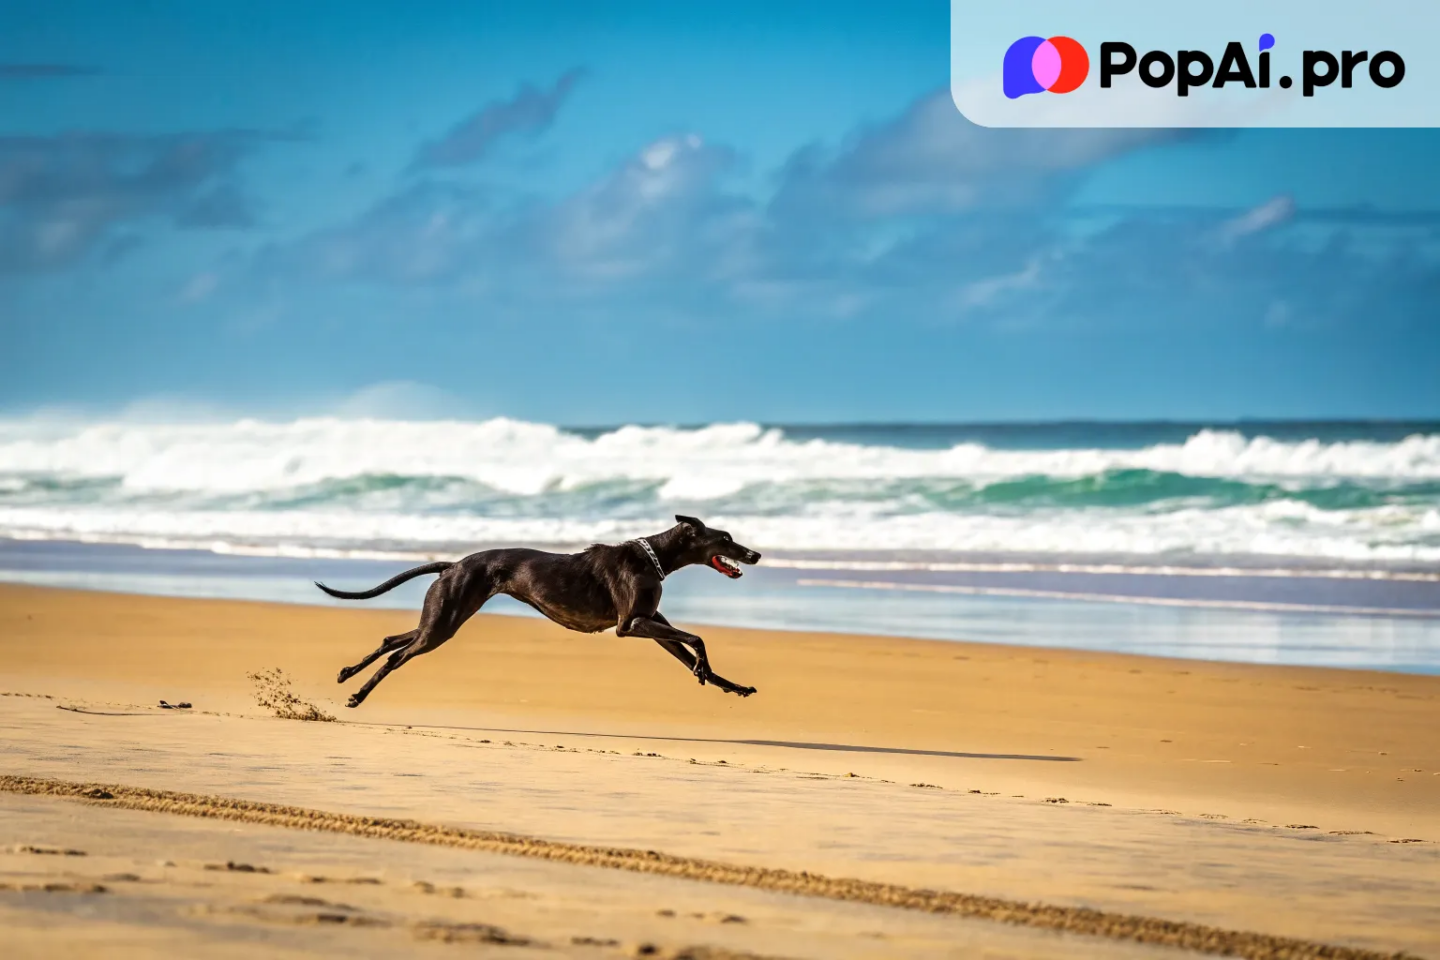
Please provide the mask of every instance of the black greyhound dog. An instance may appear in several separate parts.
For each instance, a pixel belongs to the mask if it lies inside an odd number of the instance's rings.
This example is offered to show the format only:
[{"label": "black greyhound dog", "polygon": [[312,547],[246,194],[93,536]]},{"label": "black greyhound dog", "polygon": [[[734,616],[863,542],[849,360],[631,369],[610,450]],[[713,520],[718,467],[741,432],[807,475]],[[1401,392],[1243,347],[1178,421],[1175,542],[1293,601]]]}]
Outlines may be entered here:
[{"label": "black greyhound dog", "polygon": [[747,698],[756,688],[736,684],[712,673],[702,638],[672,626],[658,610],[664,577],[691,564],[705,564],[733,579],[743,575],[737,563],[756,564],[760,554],[735,542],[730,535],[691,517],[677,516],[678,525],[657,535],[617,545],[596,544],[578,554],[555,554],[532,549],[510,548],[477,552],[457,562],[432,562],[404,572],[371,589],[360,592],[339,591],[317,582],[316,586],[332,597],[357,600],[374,598],[415,577],[433,573],[441,574],[426,593],[419,628],[384,640],[380,647],[355,665],[341,669],[337,682],[343,683],[387,653],[389,658],[348,701],[347,706],[358,707],[382,679],[412,658],[442,646],[490,597],[506,593],[568,629],[592,634],[615,626],[617,636],[651,638],[687,666],[700,682]]}]

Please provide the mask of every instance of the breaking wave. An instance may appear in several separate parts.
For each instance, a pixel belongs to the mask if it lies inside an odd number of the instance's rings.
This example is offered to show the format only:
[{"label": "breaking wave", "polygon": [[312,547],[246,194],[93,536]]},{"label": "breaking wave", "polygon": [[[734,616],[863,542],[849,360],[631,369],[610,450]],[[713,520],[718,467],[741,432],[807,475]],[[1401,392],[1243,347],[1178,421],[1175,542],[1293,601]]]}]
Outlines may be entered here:
[{"label": "breaking wave", "polygon": [[1076,430],[1071,445],[1041,449],[962,441],[927,449],[905,445],[903,432],[869,431],[865,442],[811,428],[806,436],[747,422],[688,428],[630,426],[589,433],[512,420],[421,422],[318,418],[282,423],[254,421],[197,425],[0,423],[0,535],[299,554],[416,554],[500,542],[574,544],[654,532],[676,511],[702,515],[765,551],[909,551],[1221,556],[1238,554],[1401,562],[1440,562],[1440,432],[1418,432],[1401,438],[1295,439],[1202,428],[1179,440],[1123,448]]}]

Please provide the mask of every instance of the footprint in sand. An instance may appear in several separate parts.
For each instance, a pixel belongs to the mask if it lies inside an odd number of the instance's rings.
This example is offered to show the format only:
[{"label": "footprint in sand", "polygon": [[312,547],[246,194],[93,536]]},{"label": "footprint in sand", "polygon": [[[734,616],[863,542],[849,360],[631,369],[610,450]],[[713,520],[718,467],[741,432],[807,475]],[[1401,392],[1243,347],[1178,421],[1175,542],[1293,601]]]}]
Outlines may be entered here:
[{"label": "footprint in sand", "polygon": [[335,903],[316,897],[291,894],[272,894],[256,902],[268,904],[313,907],[322,907],[347,911],[355,911],[359,908],[341,903]]},{"label": "footprint in sand", "polygon": [[439,895],[459,899],[468,897],[467,893],[463,887],[456,886],[448,887],[438,887],[429,881],[415,881],[411,887],[418,892],[430,895]]},{"label": "footprint in sand", "polygon": [[412,933],[417,939],[450,943],[464,943],[521,946],[540,946],[537,942],[525,937],[511,934],[502,928],[482,923],[450,923],[439,921],[432,921],[412,926]]},{"label": "footprint in sand", "polygon": [[11,883],[7,882],[0,882],[0,890],[20,892],[68,893],[97,894],[109,892],[107,888],[99,883],[82,882]]},{"label": "footprint in sand", "polygon": [[272,872],[270,868],[232,861],[228,861],[224,863],[204,863],[204,869],[210,871],[222,871],[248,873],[268,874]]},{"label": "footprint in sand", "polygon": [[85,852],[81,850],[37,845],[26,844],[11,848],[9,852],[20,854],[52,855],[63,856],[86,856]]}]

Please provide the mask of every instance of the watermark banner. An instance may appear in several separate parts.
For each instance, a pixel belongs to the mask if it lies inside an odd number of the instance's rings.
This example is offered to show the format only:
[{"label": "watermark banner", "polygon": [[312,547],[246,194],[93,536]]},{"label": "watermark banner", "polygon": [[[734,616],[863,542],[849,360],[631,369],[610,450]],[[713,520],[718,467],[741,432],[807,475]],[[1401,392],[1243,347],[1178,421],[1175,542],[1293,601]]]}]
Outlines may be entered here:
[{"label": "watermark banner", "polygon": [[1162,3],[1155,0],[1026,0],[1010,4],[983,0],[951,0],[951,91],[956,106],[973,123],[994,127],[1440,127],[1440,0],[1210,0],[1204,3]]}]

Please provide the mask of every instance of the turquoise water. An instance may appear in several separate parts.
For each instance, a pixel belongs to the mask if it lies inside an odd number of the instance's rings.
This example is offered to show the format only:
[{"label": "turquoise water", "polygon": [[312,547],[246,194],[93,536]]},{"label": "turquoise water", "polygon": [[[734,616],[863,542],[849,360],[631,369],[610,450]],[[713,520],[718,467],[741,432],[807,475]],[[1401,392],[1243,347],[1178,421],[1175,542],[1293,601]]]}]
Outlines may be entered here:
[{"label": "turquoise water", "polygon": [[[375,582],[421,558],[457,557],[487,546],[516,543],[563,550],[655,533],[681,513],[700,516],[765,554],[765,564],[737,585],[698,570],[667,583],[667,612],[702,622],[969,639],[1248,660],[1431,671],[1440,656],[1440,423],[1200,423],[792,426],[747,423],[571,428],[509,420],[418,422],[319,419],[189,424],[0,422],[0,579],[152,592],[320,602],[308,581],[321,576],[354,586]],[[421,588],[414,585],[379,602],[411,607]]]}]

